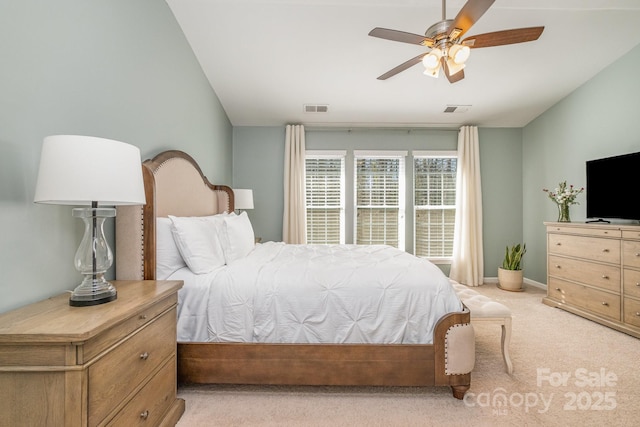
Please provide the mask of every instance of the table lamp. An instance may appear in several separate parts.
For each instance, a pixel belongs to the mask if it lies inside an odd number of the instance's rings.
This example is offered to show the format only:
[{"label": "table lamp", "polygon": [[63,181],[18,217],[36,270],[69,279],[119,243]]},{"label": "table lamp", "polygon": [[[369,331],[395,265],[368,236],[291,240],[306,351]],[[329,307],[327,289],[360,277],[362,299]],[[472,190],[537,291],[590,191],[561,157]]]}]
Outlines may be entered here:
[{"label": "table lamp", "polygon": [[85,226],[84,236],[75,255],[75,267],[84,275],[84,279],[73,291],[69,300],[70,306],[91,306],[109,302],[117,299],[117,292],[114,286],[103,277],[112,264],[113,256],[104,234],[103,226],[106,218],[115,217],[116,211],[114,207],[99,207],[99,204],[107,206],[126,205],[145,205],[145,196],[140,153],[138,147],[118,141],[88,136],[66,135],[45,136],[43,143],[34,201],[38,203],[83,206],[72,210],[72,216],[83,219]]},{"label": "table lamp", "polygon": [[253,194],[252,189],[233,189],[234,197],[234,209],[239,212],[249,209],[254,209]]}]

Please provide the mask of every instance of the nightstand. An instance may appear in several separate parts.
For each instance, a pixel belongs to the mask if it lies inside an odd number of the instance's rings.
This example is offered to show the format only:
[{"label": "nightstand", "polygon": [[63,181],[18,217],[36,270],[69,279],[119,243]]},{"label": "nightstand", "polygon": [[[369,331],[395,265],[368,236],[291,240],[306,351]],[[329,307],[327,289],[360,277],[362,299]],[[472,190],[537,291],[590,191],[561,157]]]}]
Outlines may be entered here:
[{"label": "nightstand", "polygon": [[117,300],[104,304],[87,307],[70,307],[67,293],[0,315],[0,426],[96,426],[175,425],[184,411],[184,401],[177,398],[176,339],[176,318],[177,292],[183,285],[183,281],[112,281],[118,292]]}]

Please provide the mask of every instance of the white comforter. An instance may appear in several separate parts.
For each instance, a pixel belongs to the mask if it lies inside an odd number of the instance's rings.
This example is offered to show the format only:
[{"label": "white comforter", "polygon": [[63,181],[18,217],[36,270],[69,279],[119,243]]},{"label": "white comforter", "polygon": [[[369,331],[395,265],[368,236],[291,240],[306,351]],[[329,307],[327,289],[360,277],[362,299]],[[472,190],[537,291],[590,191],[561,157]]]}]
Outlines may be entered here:
[{"label": "white comforter", "polygon": [[433,330],[438,319],[447,313],[461,311],[462,306],[447,278],[438,267],[425,260],[388,246],[325,245],[289,245],[281,243],[269,242],[259,245],[245,258],[204,275],[195,275],[184,267],[169,278],[183,280],[186,284],[179,293],[178,318],[178,341],[185,342],[341,343],[416,344],[432,344]]}]

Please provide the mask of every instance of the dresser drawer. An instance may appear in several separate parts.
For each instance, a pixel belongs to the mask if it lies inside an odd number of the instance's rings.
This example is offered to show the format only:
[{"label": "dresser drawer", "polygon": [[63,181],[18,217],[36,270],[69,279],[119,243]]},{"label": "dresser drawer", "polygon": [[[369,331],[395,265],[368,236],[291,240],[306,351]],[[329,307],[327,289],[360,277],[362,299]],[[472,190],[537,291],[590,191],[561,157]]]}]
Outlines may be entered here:
[{"label": "dresser drawer", "polygon": [[640,240],[640,227],[638,227],[638,230],[623,230],[622,233],[622,238],[625,239],[635,239]]},{"label": "dresser drawer", "polygon": [[551,225],[547,226],[547,233],[557,233],[570,234],[583,235],[604,237],[621,238],[621,231],[618,229],[609,228],[611,229],[604,228],[586,227],[581,227],[557,225]]},{"label": "dresser drawer", "polygon": [[89,425],[96,425],[100,422],[112,411],[154,371],[176,351],[176,312],[175,308],[152,321],[99,360],[89,368]]},{"label": "dresser drawer", "polygon": [[556,254],[577,257],[590,260],[616,264],[620,264],[620,241],[611,239],[592,237],[557,234],[548,234],[548,250],[550,254]]},{"label": "dresser drawer", "polygon": [[620,289],[621,277],[620,268],[614,266],[586,261],[549,255],[548,262],[549,275],[598,287],[619,293]]},{"label": "dresser drawer", "polygon": [[114,419],[110,421],[107,425],[116,427],[123,426],[131,427],[136,426],[157,426],[167,408],[167,402],[171,401],[176,392],[175,388],[177,379],[176,358],[172,356],[161,369],[127,405],[123,409]]},{"label": "dresser drawer", "polygon": [[625,269],[623,273],[623,284],[624,294],[635,297],[640,298],[640,271],[636,270]]},{"label": "dresser drawer", "polygon": [[598,315],[614,320],[620,321],[620,296],[581,285],[553,278],[550,278],[548,286],[548,296],[559,302],[586,310]]},{"label": "dresser drawer", "polygon": [[640,268],[640,241],[623,241],[623,262],[625,267],[629,267]]},{"label": "dresser drawer", "polygon": [[624,322],[633,326],[640,327],[640,301],[626,298],[624,300]]}]

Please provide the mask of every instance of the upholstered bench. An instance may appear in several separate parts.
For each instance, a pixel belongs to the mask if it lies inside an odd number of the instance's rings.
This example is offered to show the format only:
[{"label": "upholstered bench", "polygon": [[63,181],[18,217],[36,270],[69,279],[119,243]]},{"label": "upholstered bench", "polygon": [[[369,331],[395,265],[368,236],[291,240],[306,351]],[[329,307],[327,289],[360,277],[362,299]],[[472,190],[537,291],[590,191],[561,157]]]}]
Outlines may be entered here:
[{"label": "upholstered bench", "polygon": [[508,373],[512,375],[513,367],[509,354],[509,347],[511,332],[512,315],[510,309],[504,305],[478,293],[470,287],[452,281],[452,285],[461,301],[470,309],[471,323],[493,323],[501,325],[502,329],[501,344],[503,357]]}]

